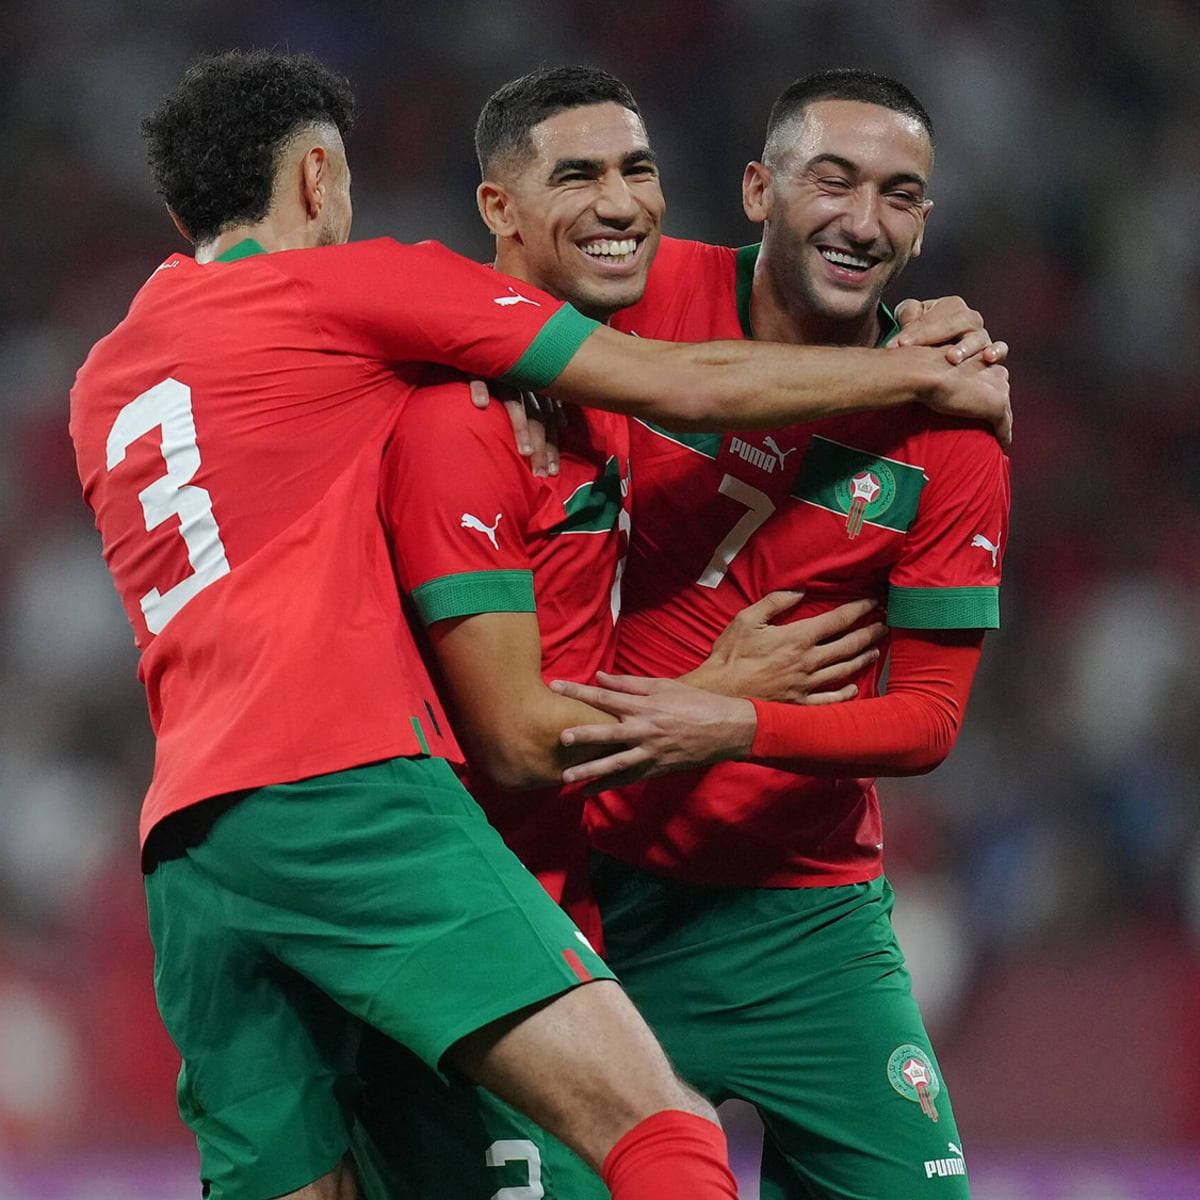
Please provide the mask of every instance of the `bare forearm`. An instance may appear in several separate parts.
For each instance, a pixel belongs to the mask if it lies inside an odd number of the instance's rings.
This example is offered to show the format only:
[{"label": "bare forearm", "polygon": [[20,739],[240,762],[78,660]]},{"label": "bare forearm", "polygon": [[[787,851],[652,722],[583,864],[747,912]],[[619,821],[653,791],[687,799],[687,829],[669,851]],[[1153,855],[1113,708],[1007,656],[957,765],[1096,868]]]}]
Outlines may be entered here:
[{"label": "bare forearm", "polygon": [[787,346],[773,343],[728,341],[688,344],[631,339],[602,327],[593,333],[548,390],[555,397],[653,419],[678,428],[705,430],[774,426],[925,400],[945,384],[954,370],[939,350],[921,348],[886,354],[870,349]]},{"label": "bare forearm", "polygon": [[492,707],[486,711],[475,711],[469,722],[471,732],[464,738],[470,762],[502,788],[521,789],[558,785],[564,769],[593,756],[596,749],[584,745],[564,747],[559,739],[563,729],[576,724],[612,723],[614,718],[588,705],[556,694],[543,687],[540,692],[513,698],[511,708]]}]

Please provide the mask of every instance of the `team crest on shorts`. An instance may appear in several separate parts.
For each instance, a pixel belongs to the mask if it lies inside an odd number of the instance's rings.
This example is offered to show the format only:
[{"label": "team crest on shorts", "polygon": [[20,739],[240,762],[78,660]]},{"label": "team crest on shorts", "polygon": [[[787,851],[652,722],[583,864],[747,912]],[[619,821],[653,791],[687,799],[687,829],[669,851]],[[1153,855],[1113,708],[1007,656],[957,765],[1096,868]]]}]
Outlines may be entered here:
[{"label": "team crest on shorts", "polygon": [[891,1087],[904,1098],[918,1103],[930,1120],[936,1123],[939,1119],[935,1101],[941,1090],[941,1085],[928,1054],[918,1046],[904,1043],[892,1052],[887,1062],[887,1074]]}]

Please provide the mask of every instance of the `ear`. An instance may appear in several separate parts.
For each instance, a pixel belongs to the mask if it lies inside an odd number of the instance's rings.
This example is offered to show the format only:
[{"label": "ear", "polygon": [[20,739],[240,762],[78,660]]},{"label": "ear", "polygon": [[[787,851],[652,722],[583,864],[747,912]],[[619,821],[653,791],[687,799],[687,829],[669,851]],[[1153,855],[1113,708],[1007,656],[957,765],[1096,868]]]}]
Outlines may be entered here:
[{"label": "ear", "polygon": [[517,231],[516,211],[510,193],[504,186],[493,181],[484,180],[477,189],[476,195],[478,209],[485,224],[495,237],[516,237]]},{"label": "ear", "polygon": [[747,166],[744,173],[742,188],[744,210],[751,223],[762,224],[767,218],[773,203],[773,173],[762,162],[752,161]]},{"label": "ear", "polygon": [[194,239],[190,232],[174,209],[170,205],[166,205],[167,211],[177,231],[182,235],[184,239],[190,243],[194,243]]},{"label": "ear", "polygon": [[313,221],[319,216],[325,202],[331,169],[326,147],[318,144],[311,147],[305,152],[300,161],[300,175],[301,197],[307,217]]},{"label": "ear", "polygon": [[934,205],[933,200],[924,200],[921,205],[920,222],[920,227],[910,255],[912,259],[920,256],[927,218]]}]

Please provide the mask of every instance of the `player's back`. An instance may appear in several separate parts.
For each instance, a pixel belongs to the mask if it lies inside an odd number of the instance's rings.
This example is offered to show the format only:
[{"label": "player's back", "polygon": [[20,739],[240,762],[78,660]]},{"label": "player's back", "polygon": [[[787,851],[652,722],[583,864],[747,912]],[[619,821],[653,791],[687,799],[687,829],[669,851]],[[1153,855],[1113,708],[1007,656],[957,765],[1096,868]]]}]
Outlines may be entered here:
[{"label": "player's back", "polygon": [[405,368],[370,352],[365,339],[342,338],[343,313],[329,321],[320,283],[331,278],[343,291],[363,254],[359,247],[331,247],[204,264],[176,255],[160,266],[135,298],[124,321],[88,355],[72,393],[71,429],[86,500],[94,508],[106,558],[142,651],[141,669],[158,738],[155,777],[143,816],[143,835],[167,812],[210,795],[421,750],[425,698],[433,696],[400,615],[375,502],[380,450],[397,408],[409,391]]}]

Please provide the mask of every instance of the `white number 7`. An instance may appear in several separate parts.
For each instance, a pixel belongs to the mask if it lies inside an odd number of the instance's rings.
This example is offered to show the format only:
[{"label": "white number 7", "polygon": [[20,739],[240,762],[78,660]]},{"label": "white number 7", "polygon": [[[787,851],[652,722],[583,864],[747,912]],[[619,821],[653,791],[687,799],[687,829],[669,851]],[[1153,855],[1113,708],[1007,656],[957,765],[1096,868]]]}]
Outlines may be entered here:
[{"label": "white number 7", "polygon": [[744,513],[716,549],[708,565],[697,581],[699,587],[716,588],[724,577],[732,561],[753,534],[775,512],[775,505],[767,494],[737,478],[725,473],[719,486],[719,492],[746,506],[748,511]]},{"label": "white number 7", "polygon": [[190,599],[231,570],[207,490],[189,483],[201,465],[192,410],[190,387],[169,377],[136,397],[119,411],[107,438],[107,467],[110,472],[124,460],[129,446],[156,427],[161,427],[160,449],[167,472],[139,492],[148,532],[173,516],[179,516],[179,529],[193,573],[161,594],[155,587],[139,599],[149,631],[157,635]]}]

